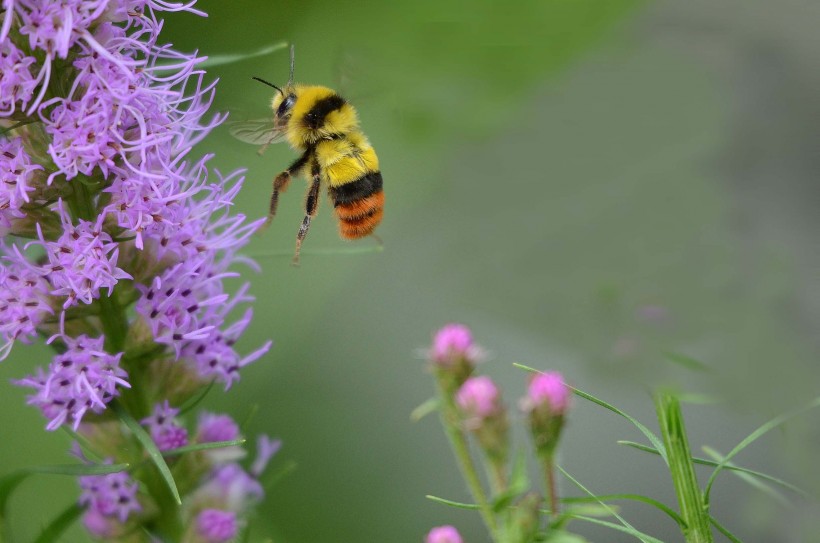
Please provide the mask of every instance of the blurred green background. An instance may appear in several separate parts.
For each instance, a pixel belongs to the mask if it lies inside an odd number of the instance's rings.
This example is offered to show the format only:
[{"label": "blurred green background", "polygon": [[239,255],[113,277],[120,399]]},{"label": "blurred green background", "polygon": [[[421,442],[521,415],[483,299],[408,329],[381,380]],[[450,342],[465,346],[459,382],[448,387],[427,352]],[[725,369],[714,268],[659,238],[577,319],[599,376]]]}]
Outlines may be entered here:
[{"label": "blurred green background", "polygon": [[[364,128],[380,156],[387,199],[382,254],[323,254],[373,244],[369,239],[348,245],[338,239],[328,202],[321,203],[298,269],[288,265],[304,204],[300,182],[282,197],[276,223],[246,249],[263,267],[252,279],[257,317],[239,347],[247,352],[271,336],[276,342],[269,356],[249,367],[229,394],[213,393],[207,404],[242,419],[257,405],[248,435],[268,432],[286,443],[272,467],[294,459],[299,467],[268,495],[254,523],[254,535],[271,534],[275,542],[418,542],[432,525],[455,524],[470,543],[488,541],[476,514],[433,504],[424,495],[469,499],[435,417],[412,424],[408,414],[434,391],[417,349],[427,345],[435,328],[451,320],[467,323],[492,356],[480,370],[498,379],[512,408],[524,390],[526,377],[512,362],[565,372],[570,382],[615,404],[655,427],[648,389],[665,383],[719,399],[716,405],[688,406],[685,412],[696,452],[705,444],[727,453],[744,435],[775,414],[808,401],[820,389],[818,187],[820,5],[799,0],[654,3],[614,0],[387,2],[200,0],[208,19],[182,14],[168,16],[163,37],[180,48],[210,55],[251,51],[284,40],[296,43],[296,80],[337,87],[358,107]],[[616,439],[641,439],[624,420],[578,400],[566,431],[561,463],[595,493],[642,492],[674,505],[674,491],[659,459],[617,446]],[[714,494],[714,514],[747,543],[820,541],[817,505],[792,499],[782,504],[724,473]],[[0,368],[3,444],[0,450],[2,472],[34,463],[65,463],[66,437],[42,431],[43,420],[10,382],[49,360],[47,348],[19,346]],[[736,460],[795,482],[820,495],[818,414],[812,413],[769,435]],[[265,214],[273,178],[295,155],[282,145],[260,156],[221,127],[200,146],[223,171],[249,168],[236,209],[254,218]],[[220,82],[215,107],[237,119],[265,117],[271,90],[250,80],[256,75],[280,84],[287,80],[287,53],[212,68]],[[33,480],[13,499],[13,528],[27,541],[78,493],[74,481],[52,477]],[[683,541],[672,525],[651,509],[626,504],[621,511],[635,526],[668,542]],[[711,372],[693,372],[671,362],[665,353],[685,354],[707,363]],[[576,525],[591,541],[631,541],[627,535]],[[77,529],[68,540],[85,541]],[[565,481],[565,494],[579,494]]]}]

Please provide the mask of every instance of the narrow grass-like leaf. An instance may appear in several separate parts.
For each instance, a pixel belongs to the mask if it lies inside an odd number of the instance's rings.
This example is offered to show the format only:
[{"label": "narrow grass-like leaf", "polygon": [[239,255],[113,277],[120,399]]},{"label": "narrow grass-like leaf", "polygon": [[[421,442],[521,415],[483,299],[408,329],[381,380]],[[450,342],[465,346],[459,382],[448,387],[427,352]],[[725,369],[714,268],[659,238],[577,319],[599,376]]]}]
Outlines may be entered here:
[{"label": "narrow grass-like leaf", "polygon": [[711,489],[717,476],[735,456],[753,442],[771,430],[784,423],[790,419],[820,405],[820,397],[818,397],[805,406],[779,416],[769,421],[758,428],[741,441],[737,446],[730,451],[718,465],[708,479],[704,495],[705,501],[708,505]]},{"label": "narrow grass-like leaf", "polygon": [[710,516],[710,521],[713,526],[722,534],[733,543],[743,543],[740,539],[734,535],[717,521],[714,517]]},{"label": "narrow grass-like leaf", "polygon": [[16,129],[31,123],[38,122],[40,119],[26,119],[28,120],[23,120],[16,123],[8,127],[0,128],[0,137],[4,136],[10,132]]},{"label": "narrow grass-like leaf", "polygon": [[508,486],[506,490],[495,497],[490,505],[496,514],[501,511],[513,502],[516,497],[524,493],[529,487],[529,483],[526,465],[526,454],[522,451],[517,454]]},{"label": "narrow grass-like leaf", "polygon": [[285,477],[295,470],[299,466],[296,462],[291,460],[283,466],[274,471],[266,473],[261,482],[263,489],[267,491],[273,487]]},{"label": "narrow grass-like leaf", "polygon": [[192,410],[204,399],[214,386],[215,380],[211,380],[207,385],[203,386],[197,394],[186,401],[180,406],[178,415],[181,416]]},{"label": "narrow grass-like leaf", "polygon": [[[576,395],[598,405],[615,413],[632,423],[655,447],[659,452],[664,461],[668,463],[664,446],[660,439],[644,425],[631,416],[621,410],[602,400],[576,388],[570,387]],[[540,371],[535,369],[515,362],[513,366],[532,372],[541,373]]]},{"label": "narrow grass-like leaf", "polygon": [[568,504],[605,501],[616,500],[628,500],[641,502],[652,506],[663,512],[678,524],[682,529],[687,525],[678,513],[663,503],[646,496],[635,494],[611,494],[609,495],[600,495],[593,497],[574,497],[562,498],[561,501]]},{"label": "narrow grass-like leaf", "polygon": [[76,521],[85,509],[75,502],[69,506],[59,515],[50,522],[43,530],[33,543],[53,543],[59,541],[64,532]]},{"label": "narrow grass-like leaf", "polygon": [[162,455],[148,433],[141,426],[116,400],[109,404],[120,419],[131,431],[143,447],[153,462],[157,467],[161,476],[166,483],[177,505],[181,505],[181,498],[172,474]]},{"label": "narrow grass-like leaf", "polygon": [[77,476],[98,475],[103,475],[125,471],[129,469],[130,465],[126,463],[118,464],[72,464],[35,466],[27,467],[22,470],[30,473],[59,475]]},{"label": "narrow grass-like leaf", "polygon": [[[782,505],[789,506],[789,502],[783,494],[769,485],[751,475],[738,470],[733,470],[734,474],[751,486],[767,494]],[[724,461],[724,455],[709,447],[705,446],[702,448],[706,454],[719,462]],[[730,468],[735,467],[733,463],[726,463],[726,468]]]},{"label": "narrow grass-like leaf", "polygon": [[[561,466],[556,464],[556,468],[576,486],[591,497],[595,498],[597,502],[612,512],[612,515],[620,521],[624,528],[622,531],[629,533],[644,543],[663,543],[658,540],[641,532],[636,529],[612,508],[601,500],[593,493],[573,477],[565,470]],[[613,523],[609,523],[615,526],[619,526]],[[578,519],[583,517],[574,517]]]},{"label": "narrow grass-like leaf", "polygon": [[266,46],[250,52],[233,54],[227,54],[211,55],[205,60],[196,65],[200,68],[207,68],[234,63],[258,57],[268,55],[281,50],[287,48],[288,42],[281,42],[276,44]]},{"label": "narrow grass-like leaf", "polygon": [[15,471],[0,478],[0,523],[6,517],[8,502],[15,489],[32,473],[24,471]]},{"label": "narrow grass-like leaf", "polygon": [[698,360],[689,356],[678,353],[670,352],[665,352],[664,355],[666,359],[689,370],[704,372],[712,372],[713,370],[709,366]]},{"label": "narrow grass-like leaf", "polygon": [[[370,246],[360,246],[345,248],[329,248],[307,249],[299,254],[304,255],[329,256],[334,255],[351,255],[375,253],[379,253],[384,251],[384,245],[374,245]],[[265,253],[260,253],[249,255],[256,259],[265,258],[293,258],[293,250],[287,251],[280,251]]]},{"label": "narrow grass-like leaf", "polygon": [[100,456],[94,451],[92,446],[88,439],[75,431],[70,426],[63,424],[60,428],[74,441],[78,443],[82,450],[82,451],[86,458],[96,463],[101,464],[104,462],[104,458]]},{"label": "narrow grass-like leaf", "polygon": [[416,422],[433,413],[438,409],[439,402],[438,402],[437,398],[433,397],[424,402],[415,408],[411,413],[410,417],[411,421]]},{"label": "narrow grass-like leaf", "polygon": [[650,543],[665,543],[660,540],[633,528],[629,528],[609,521],[605,521],[597,518],[578,515],[572,517],[573,519],[591,523],[607,527],[617,531],[623,532],[633,536],[642,541]]},{"label": "narrow grass-like leaf", "polygon": [[202,450],[216,449],[243,445],[247,440],[243,438],[235,440],[215,442],[200,443],[188,445],[164,451],[162,451],[162,455],[166,457],[178,456],[184,454]]},{"label": "narrow grass-like leaf", "polygon": [[[741,467],[734,464],[728,464],[723,468],[731,471],[744,473],[780,486],[811,500],[816,499],[810,493],[792,484],[780,479],[764,473],[746,468]],[[655,449],[649,446],[629,441],[617,441],[618,444],[629,446],[635,449],[657,455],[659,454]],[[693,456],[692,460],[696,464],[717,467],[720,463],[710,460]]]},{"label": "narrow grass-like leaf", "polygon": [[430,500],[441,504],[461,509],[472,510],[478,510],[481,508],[476,504],[470,504],[459,502],[454,501],[442,498],[431,495],[426,495],[425,497]]}]

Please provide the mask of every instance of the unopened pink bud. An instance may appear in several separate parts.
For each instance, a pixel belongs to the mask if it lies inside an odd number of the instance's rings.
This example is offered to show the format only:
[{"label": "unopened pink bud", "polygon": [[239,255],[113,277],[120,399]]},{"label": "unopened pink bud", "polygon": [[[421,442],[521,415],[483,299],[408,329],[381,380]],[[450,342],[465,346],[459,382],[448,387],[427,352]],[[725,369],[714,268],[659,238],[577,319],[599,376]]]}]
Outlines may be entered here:
[{"label": "unopened pink bud", "polygon": [[456,400],[460,408],[470,417],[485,418],[498,412],[499,408],[499,390],[490,378],[485,376],[480,376],[467,379],[459,390],[456,396]]},{"label": "unopened pink bud", "polygon": [[433,528],[428,534],[425,540],[425,543],[463,543],[463,540],[457,530],[454,527],[447,525]]},{"label": "unopened pink bud", "polygon": [[553,414],[560,415],[564,413],[568,406],[571,392],[569,388],[564,381],[562,375],[558,372],[546,372],[541,374],[537,374],[531,381],[529,385],[526,403],[529,409],[536,409],[542,406],[546,406]]},{"label": "unopened pink bud", "polygon": [[470,329],[464,325],[455,323],[445,325],[436,334],[434,338],[431,354],[433,361],[440,363],[447,363],[453,360],[467,358],[471,358],[475,351],[475,347]]}]

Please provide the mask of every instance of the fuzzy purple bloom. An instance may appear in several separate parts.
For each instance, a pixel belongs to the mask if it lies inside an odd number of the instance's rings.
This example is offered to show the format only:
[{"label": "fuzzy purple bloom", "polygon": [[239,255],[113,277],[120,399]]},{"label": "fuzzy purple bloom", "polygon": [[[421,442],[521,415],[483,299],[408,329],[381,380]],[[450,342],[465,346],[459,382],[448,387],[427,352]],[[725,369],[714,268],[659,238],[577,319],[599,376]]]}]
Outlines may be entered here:
[{"label": "fuzzy purple bloom", "polygon": [[230,540],[236,536],[238,529],[236,514],[230,511],[224,511],[216,509],[205,509],[198,514],[196,519],[197,531],[204,538],[207,543],[224,543]]},{"label": "fuzzy purple bloom", "polygon": [[48,302],[49,286],[45,279],[30,266],[19,252],[13,252],[0,261],[0,337],[3,341],[0,351],[0,360],[6,358],[15,340],[19,339],[25,342],[31,341],[37,334],[36,328],[44,318],[54,312]]},{"label": "fuzzy purple bloom", "polygon": [[[32,163],[31,159],[23,148],[20,138],[16,138],[12,140],[0,140],[0,228],[5,228],[11,225],[11,218],[19,218],[26,215],[21,211],[22,206],[30,201],[29,194],[35,188],[31,186],[32,174],[38,170],[43,170],[42,166]],[[2,85],[0,81],[0,97],[2,97]]]},{"label": "fuzzy purple bloom", "polygon": [[33,388],[37,391],[28,398],[28,403],[39,407],[48,420],[47,430],[54,430],[69,420],[73,422],[72,426],[76,430],[86,412],[101,413],[112,399],[119,395],[118,387],[130,388],[125,371],[118,366],[122,353],[111,355],[103,351],[103,338],[92,338],[82,335],[76,338],[62,337],[67,346],[67,351],[55,357],[47,372],[39,368],[36,376],[30,376],[15,383],[19,385]]},{"label": "fuzzy purple bloom", "polygon": [[187,430],[176,422],[175,417],[179,414],[179,409],[172,408],[167,400],[164,403],[155,405],[152,415],[142,420],[141,424],[147,426],[151,436],[160,451],[164,451],[173,449],[184,446],[188,444],[188,435]]},{"label": "fuzzy purple bloom", "polygon": [[116,266],[119,252],[117,243],[113,242],[111,236],[102,230],[104,216],[100,215],[95,223],[80,219],[75,227],[61,204],[57,206],[63,225],[63,234],[54,242],[46,241],[38,223],[38,235],[48,257],[48,263],[43,268],[43,272],[54,287],[52,294],[67,297],[63,307],[67,308],[80,301],[87,305],[100,296],[100,288],[106,288],[110,297],[116,283],[122,279],[131,279],[131,276]]},{"label": "fuzzy purple bloom", "polygon": [[[115,518],[124,523],[131,514],[142,510],[137,498],[138,485],[125,471],[111,474],[103,475],[81,476],[79,482],[82,492],[79,500],[80,504],[86,506],[98,516]],[[96,525],[101,519],[95,517]]]},{"label": "fuzzy purple bloom", "polygon": [[206,412],[202,412],[199,417],[197,433],[198,436],[197,441],[201,443],[228,441],[237,440],[240,436],[240,431],[238,426],[230,416],[226,415],[220,415]]},{"label": "fuzzy purple bloom", "polygon": [[34,57],[26,56],[11,42],[0,39],[0,116],[8,116],[13,114],[18,106],[24,107],[31,99],[38,82],[31,73],[31,67],[37,62]]}]

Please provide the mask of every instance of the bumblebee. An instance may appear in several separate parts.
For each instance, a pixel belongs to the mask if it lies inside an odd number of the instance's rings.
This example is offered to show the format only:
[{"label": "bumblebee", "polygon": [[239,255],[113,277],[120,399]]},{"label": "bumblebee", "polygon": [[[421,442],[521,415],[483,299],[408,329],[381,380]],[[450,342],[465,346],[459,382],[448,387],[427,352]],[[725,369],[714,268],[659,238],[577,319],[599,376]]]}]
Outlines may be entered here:
[{"label": "bumblebee", "polygon": [[316,215],[321,187],[325,186],[333,203],[341,237],[345,239],[358,239],[372,234],[382,220],[384,200],[378,157],[360,128],[356,110],[331,88],[293,83],[294,63],[294,49],[290,48],[290,79],[283,89],[257,77],[252,78],[277,90],[270,104],[274,115],[269,119],[236,123],[231,126],[231,133],[239,140],[262,146],[261,152],[270,144],[284,140],[301,155],[274,179],[267,224],[272,221],[276,213],[280,193],[285,192],[293,176],[302,175],[310,184],[305,201],[305,216],[298,232],[293,263],[298,265],[301,246],[308,232],[312,218]]}]

